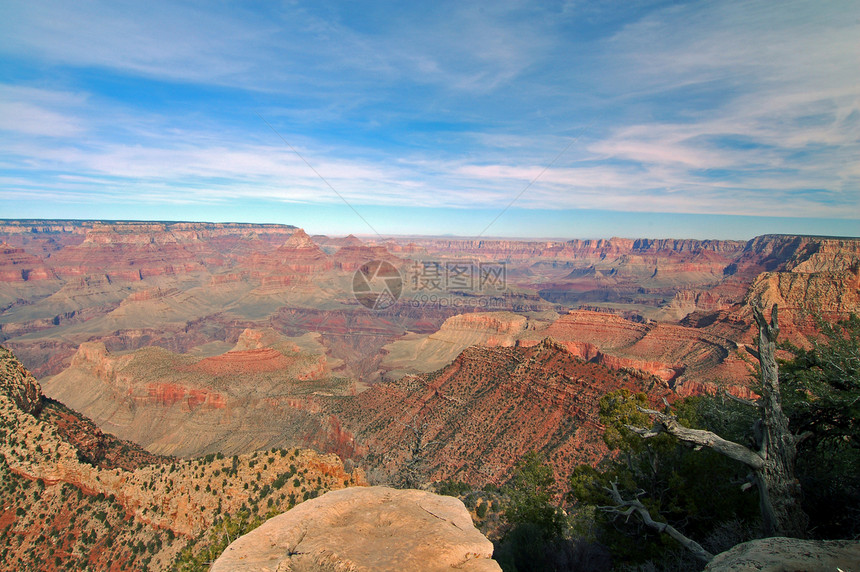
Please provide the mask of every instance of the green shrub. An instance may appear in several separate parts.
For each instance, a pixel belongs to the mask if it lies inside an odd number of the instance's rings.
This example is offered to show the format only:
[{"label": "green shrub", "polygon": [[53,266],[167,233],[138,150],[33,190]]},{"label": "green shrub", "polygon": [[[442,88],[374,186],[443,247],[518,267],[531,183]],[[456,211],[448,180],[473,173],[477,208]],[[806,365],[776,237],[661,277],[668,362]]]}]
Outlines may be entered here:
[{"label": "green shrub", "polygon": [[488,505],[486,502],[482,502],[477,505],[475,510],[477,518],[483,519],[486,515],[488,509]]}]

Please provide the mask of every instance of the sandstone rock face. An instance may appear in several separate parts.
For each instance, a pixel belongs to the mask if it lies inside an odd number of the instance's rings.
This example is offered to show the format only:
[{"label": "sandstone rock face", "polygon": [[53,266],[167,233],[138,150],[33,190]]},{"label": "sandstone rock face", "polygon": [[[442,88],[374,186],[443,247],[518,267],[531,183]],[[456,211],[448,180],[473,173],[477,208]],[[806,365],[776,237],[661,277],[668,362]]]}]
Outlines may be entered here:
[{"label": "sandstone rock face", "polygon": [[335,264],[338,268],[348,272],[353,272],[358,269],[361,265],[370,260],[386,260],[396,264],[400,260],[390,253],[384,246],[350,245],[345,245],[338,250],[334,256]]},{"label": "sandstone rock face", "polygon": [[34,280],[41,280],[49,278],[50,272],[38,258],[32,255],[28,254],[21,248],[14,248],[4,243],[0,243],[0,282],[12,282]]},{"label": "sandstone rock face", "polygon": [[839,317],[860,311],[860,268],[841,272],[770,272],[759,275],[752,285],[747,296],[747,305],[756,304],[767,307],[775,303],[780,304],[780,310],[784,310],[790,314],[798,314],[804,311],[816,311],[828,317],[833,316]]},{"label": "sandstone rock face", "polygon": [[312,276],[331,270],[334,266],[333,261],[308,236],[303,230],[299,229],[281,246],[271,251],[265,249],[251,254],[242,262],[243,266],[250,268],[253,276],[259,277],[262,281],[263,286],[285,286],[311,282]]},{"label": "sandstone rock face", "polygon": [[426,571],[462,570],[472,572],[502,570],[492,558],[493,546],[474,526],[464,504],[457,499],[416,490],[398,490],[385,487],[359,487],[330,492],[271,519],[258,528],[233,542],[211,567],[212,572],[267,571]]},{"label": "sandstone rock face", "polygon": [[[295,227],[284,225],[258,225],[234,223],[168,223],[83,221],[72,223],[35,226],[24,221],[9,221],[0,227],[0,233],[6,241],[17,243],[12,245],[4,244],[0,250],[0,282],[74,278],[79,276],[100,275],[108,276],[111,281],[138,282],[154,277],[175,276],[218,269],[246,254],[244,247],[254,243],[257,252],[284,243],[302,245],[306,243]],[[48,243],[64,244],[53,256],[44,257]],[[18,245],[27,246],[29,250],[12,247]],[[77,240],[69,240],[68,235],[77,236]]]},{"label": "sandstone rock face", "polygon": [[817,541],[777,537],[756,540],[740,544],[716,556],[704,570],[711,572],[781,572],[785,571],[832,572],[838,570],[848,571],[860,569],[860,542],[845,540]]}]

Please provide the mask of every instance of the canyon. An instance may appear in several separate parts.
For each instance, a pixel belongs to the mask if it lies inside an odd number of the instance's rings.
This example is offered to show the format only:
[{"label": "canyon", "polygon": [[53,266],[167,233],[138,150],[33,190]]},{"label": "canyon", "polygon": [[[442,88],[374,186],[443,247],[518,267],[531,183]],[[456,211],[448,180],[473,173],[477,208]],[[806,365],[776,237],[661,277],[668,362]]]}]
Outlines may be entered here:
[{"label": "canyon", "polygon": [[[4,437],[0,470],[8,482],[0,522],[9,539],[3,553],[47,569],[63,569],[58,562],[86,563],[94,569],[165,569],[179,558],[204,554],[209,531],[231,519],[247,523],[284,510],[323,491],[371,481],[401,487],[430,482],[461,481],[476,487],[505,484],[521,455],[537,449],[550,464],[560,491],[575,465],[599,463],[607,454],[597,401],[609,391],[645,392],[653,404],[722,390],[741,397],[755,397],[752,307],[780,306],[781,338],[806,347],[817,332],[817,320],[834,321],[860,311],[860,239],[769,235],[746,241],[621,239],[550,241],[400,237],[313,236],[289,225],[99,221],[0,221],[0,332]],[[357,270],[370,260],[385,261],[399,272],[394,303],[370,310],[352,291]],[[68,533],[59,545],[45,544],[33,515]]]},{"label": "canyon", "polygon": [[[537,389],[540,380],[572,378],[549,392],[594,397],[626,375],[625,387],[680,396],[727,390],[738,396],[752,396],[755,361],[747,350],[755,334],[750,307],[779,305],[783,338],[803,346],[815,332],[815,319],[836,320],[860,309],[860,239],[767,235],[747,241],[624,239],[549,241],[399,237],[314,237],[291,225],[94,221],[2,221],[0,231],[0,340],[40,379],[46,395],[91,418],[103,430],[143,446],[152,454],[191,457],[212,453],[235,454],[274,447],[305,446],[357,460],[376,459],[378,470],[391,472],[393,464],[379,460],[405,433],[383,439],[374,428],[381,410],[396,427],[439,423],[431,415],[459,416],[429,404],[449,392],[432,385],[442,378],[462,392],[460,376],[467,374],[491,415],[523,416],[531,402],[508,403],[516,380],[495,375],[523,358],[535,368],[519,374]],[[354,273],[367,260],[384,260],[400,271],[400,297],[391,307],[366,309],[352,293]],[[500,437],[513,450],[561,445],[571,437],[550,426]],[[471,467],[463,458],[486,455],[502,468],[490,476],[500,480],[511,463],[467,448],[446,453],[453,464]],[[580,418],[572,413],[573,398],[559,399],[559,417],[583,427],[595,421],[579,402]],[[429,472],[439,478],[478,479],[477,468],[457,469],[430,463]],[[419,415],[403,405],[432,386],[440,391],[422,400]],[[600,443],[591,438],[585,452],[579,457],[593,461],[601,455]],[[560,354],[551,360],[527,355],[531,348]],[[601,391],[575,379],[605,379]],[[563,361],[565,368],[599,368],[584,373],[555,371]],[[509,382],[511,393],[499,394],[498,387]]]}]

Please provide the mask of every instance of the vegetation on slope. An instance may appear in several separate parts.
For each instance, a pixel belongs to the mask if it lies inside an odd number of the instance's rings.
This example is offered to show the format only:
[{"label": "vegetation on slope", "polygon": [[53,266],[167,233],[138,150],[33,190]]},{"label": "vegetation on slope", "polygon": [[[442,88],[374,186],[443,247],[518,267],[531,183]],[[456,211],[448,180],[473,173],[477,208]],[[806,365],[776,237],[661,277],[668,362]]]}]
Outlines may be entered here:
[{"label": "vegetation on slope", "polygon": [[[619,454],[599,470],[586,466],[579,467],[572,476],[573,494],[580,506],[602,507],[594,512],[598,538],[609,545],[618,560],[632,562],[657,559],[666,567],[668,560],[682,561],[684,568],[694,569],[696,565],[664,534],[643,526],[640,520],[619,509],[618,498],[636,498],[657,522],[671,525],[689,540],[696,539],[713,554],[761,534],[772,535],[764,505],[759,509],[756,488],[742,485],[750,480],[747,467],[709,449],[693,450],[666,433],[644,441],[629,428],[649,426],[651,416],[644,412],[645,397],[616,391],[602,400],[601,415],[607,425],[605,440]],[[860,480],[855,469],[860,462],[856,406],[860,399],[860,321],[854,316],[835,325],[821,324],[822,336],[808,350],[786,345],[795,355],[782,363],[780,384],[786,408],[797,445],[796,474],[803,492],[801,517],[805,527],[796,534],[818,538],[858,538],[857,517],[860,512]],[[763,408],[706,396],[677,404],[673,415],[684,426],[705,429],[737,443],[757,443]]]},{"label": "vegetation on slope", "polygon": [[[747,467],[710,449],[691,447],[666,433],[644,440],[628,427],[649,427],[653,417],[643,410],[653,408],[645,394],[619,389],[600,398],[599,418],[605,429],[602,437],[612,454],[596,466],[579,465],[569,477],[570,495],[560,501],[550,464],[536,451],[522,456],[506,486],[498,490],[497,511],[475,513],[476,523],[497,542],[496,558],[506,571],[549,570],[655,570],[696,570],[704,564],[668,535],[644,524],[635,511],[619,511],[613,488],[625,499],[637,499],[659,525],[669,525],[713,554],[762,535],[762,519],[756,487],[741,486],[749,480]],[[794,353],[790,359],[780,362],[782,394],[793,432],[800,435],[796,471],[803,493],[803,511],[810,517],[804,536],[821,539],[860,538],[857,516],[860,512],[860,452],[855,408],[860,399],[860,320],[854,317],[823,329],[820,339],[807,349],[785,346]],[[673,404],[672,415],[684,426],[709,431],[738,443],[753,443],[750,429],[760,414],[746,403],[723,396],[691,397]],[[436,487],[441,492],[453,494],[478,506],[485,492],[463,483],[449,481]],[[491,527],[489,516],[501,517]]]},{"label": "vegetation on slope", "polygon": [[90,422],[57,404],[44,402],[35,381],[8,351],[2,350],[3,389],[0,393],[0,527],[2,535],[0,570],[172,570],[177,556],[185,562],[210,559],[216,543],[208,531],[233,522],[255,522],[329,490],[364,483],[360,472],[346,473],[338,457],[297,449],[275,449],[230,457],[215,453],[191,461],[156,457],[99,432],[90,434]]}]

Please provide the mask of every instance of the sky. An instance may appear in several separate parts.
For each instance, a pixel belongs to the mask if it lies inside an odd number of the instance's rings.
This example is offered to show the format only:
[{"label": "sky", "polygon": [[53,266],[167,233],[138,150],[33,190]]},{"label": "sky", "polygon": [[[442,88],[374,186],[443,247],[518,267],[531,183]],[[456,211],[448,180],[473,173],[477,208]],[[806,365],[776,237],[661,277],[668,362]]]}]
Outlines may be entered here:
[{"label": "sky", "polygon": [[860,1],[580,1],[394,2],[382,1],[184,2],[3,0],[0,4],[0,218],[233,221],[294,224],[312,233],[405,234],[548,238],[637,237],[747,238],[768,233],[860,236]]}]

